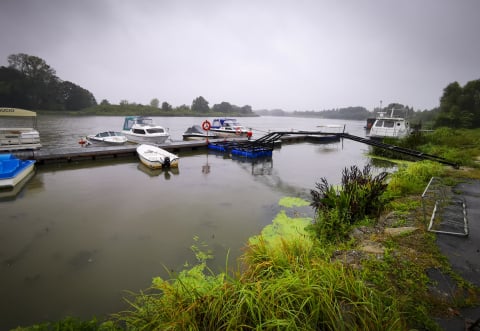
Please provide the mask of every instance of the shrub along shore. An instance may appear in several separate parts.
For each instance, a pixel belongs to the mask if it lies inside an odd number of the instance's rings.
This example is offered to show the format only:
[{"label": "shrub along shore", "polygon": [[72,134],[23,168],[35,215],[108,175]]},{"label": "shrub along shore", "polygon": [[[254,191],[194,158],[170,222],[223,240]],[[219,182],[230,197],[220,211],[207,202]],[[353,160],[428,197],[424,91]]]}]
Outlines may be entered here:
[{"label": "shrub along shore", "polygon": [[[448,315],[467,307],[480,305],[480,289],[457,275],[437,247],[434,233],[428,232],[422,208],[421,194],[432,177],[442,178],[445,186],[452,186],[463,181],[480,178],[480,169],[477,158],[480,153],[480,130],[461,130],[441,129],[431,133],[410,137],[401,142],[402,146],[441,156],[461,165],[460,170],[429,161],[412,162],[408,160],[398,163],[398,170],[393,173],[381,173],[374,175],[371,166],[360,169],[354,165],[343,169],[341,185],[333,185],[323,178],[311,192],[311,201],[287,197],[279,202],[285,209],[260,234],[249,239],[244,253],[235,268],[226,265],[224,272],[216,273],[207,267],[212,253],[198,241],[191,247],[198,262],[168,279],[154,278],[151,287],[128,298],[129,309],[104,318],[84,321],[69,317],[60,321],[45,323],[15,330],[248,330],[408,330],[412,329],[441,330],[436,318]],[[454,293],[444,293],[428,275],[433,269],[452,278],[457,289]],[[309,204],[316,211],[314,219],[303,217],[296,207]],[[382,155],[391,158],[399,155]]]}]

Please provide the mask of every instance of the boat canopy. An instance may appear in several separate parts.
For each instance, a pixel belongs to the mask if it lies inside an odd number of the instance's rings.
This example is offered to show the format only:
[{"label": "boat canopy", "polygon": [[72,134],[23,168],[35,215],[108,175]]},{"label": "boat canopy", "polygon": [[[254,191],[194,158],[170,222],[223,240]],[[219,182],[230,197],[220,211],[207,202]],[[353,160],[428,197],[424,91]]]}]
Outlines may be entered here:
[{"label": "boat canopy", "polygon": [[2,108],[4,107],[0,108],[0,116],[3,117],[35,117],[37,116],[35,112],[18,108]]},{"label": "boat canopy", "polygon": [[145,125],[153,125],[153,121],[151,118],[143,116],[126,116],[124,120],[123,130],[130,130],[134,124]]}]

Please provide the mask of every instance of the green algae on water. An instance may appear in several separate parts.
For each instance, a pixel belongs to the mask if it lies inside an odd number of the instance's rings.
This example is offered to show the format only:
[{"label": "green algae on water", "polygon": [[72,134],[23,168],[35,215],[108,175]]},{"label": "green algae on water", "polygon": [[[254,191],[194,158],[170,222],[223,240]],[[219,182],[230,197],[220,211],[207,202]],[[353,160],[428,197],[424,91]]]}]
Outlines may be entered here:
[{"label": "green algae on water", "polygon": [[284,197],[280,199],[279,204],[280,206],[288,208],[297,207],[301,207],[310,205],[311,204],[307,201],[303,199],[296,197]]}]

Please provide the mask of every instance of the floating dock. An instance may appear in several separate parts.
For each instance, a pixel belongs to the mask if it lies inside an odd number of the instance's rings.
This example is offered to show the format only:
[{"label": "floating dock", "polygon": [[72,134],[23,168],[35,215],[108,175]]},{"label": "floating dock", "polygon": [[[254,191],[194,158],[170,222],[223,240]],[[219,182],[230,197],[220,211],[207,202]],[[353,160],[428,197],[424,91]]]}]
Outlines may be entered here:
[{"label": "floating dock", "polygon": [[[29,159],[36,160],[37,164],[64,163],[80,161],[112,158],[133,157],[137,157],[136,149],[139,145],[131,143],[119,146],[96,145],[92,144],[85,147],[80,146],[60,148],[43,148],[36,150],[27,150],[11,151],[11,153],[22,159]],[[210,139],[208,143],[206,140],[196,141],[171,141],[156,146],[176,154],[184,152],[188,152],[202,150],[207,150],[209,142],[226,142],[224,141],[247,142],[246,138],[233,138],[228,139]],[[301,142],[309,138],[305,135],[293,135],[291,136],[285,136],[275,143],[276,147],[280,146],[282,142]]]},{"label": "floating dock", "polygon": [[[333,143],[343,139],[347,139],[408,155],[413,156],[421,160],[429,160],[452,166],[458,169],[459,165],[444,158],[434,155],[423,153],[419,151],[408,149],[393,145],[383,143],[379,141],[352,135],[344,132],[340,133],[329,133],[317,131],[302,131],[298,132],[272,132],[256,140],[249,141],[247,138],[214,139],[197,141],[171,141],[157,146],[170,152],[177,154],[183,152],[188,152],[205,149],[212,149],[218,151],[235,154],[249,158],[253,158],[268,155],[269,151],[285,142],[290,143],[309,141],[315,143]],[[37,164],[55,163],[112,158],[128,156],[137,156],[136,149],[138,144],[127,143],[126,145],[118,146],[102,146],[90,145],[86,147],[59,148],[53,149],[44,148],[37,150],[28,150],[14,151],[11,153],[21,159],[32,159],[37,161]]]}]

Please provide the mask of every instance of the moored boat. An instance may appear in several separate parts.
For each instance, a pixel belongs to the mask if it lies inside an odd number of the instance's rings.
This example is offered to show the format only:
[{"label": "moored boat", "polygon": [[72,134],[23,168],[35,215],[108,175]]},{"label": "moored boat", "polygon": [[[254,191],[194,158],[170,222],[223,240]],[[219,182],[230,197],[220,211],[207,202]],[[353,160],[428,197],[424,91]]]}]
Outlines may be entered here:
[{"label": "moored boat", "polygon": [[142,163],[146,166],[151,169],[174,168],[178,167],[179,160],[178,156],[163,149],[156,146],[145,144],[140,144],[136,149],[139,158]]},{"label": "moored boat", "polygon": [[36,128],[36,113],[31,111],[17,108],[0,108],[0,150],[7,151],[23,150],[30,149],[34,150],[41,148],[40,135]]},{"label": "moored boat", "polygon": [[232,118],[214,118],[209,129],[211,133],[212,132],[222,138],[227,137],[252,137],[252,131],[241,125],[236,119]]},{"label": "moored boat", "polygon": [[394,115],[394,109],[388,117],[385,112],[380,112],[378,116],[373,124],[370,129],[369,137],[375,139],[381,139],[386,137],[397,138],[403,138],[410,134],[411,130],[409,122],[406,118]]},{"label": "moored boat", "polygon": [[127,116],[125,118],[122,133],[126,136],[129,141],[141,144],[145,143],[156,144],[163,144],[170,136],[170,135],[167,129],[159,125],[155,124],[151,118],[143,116]]},{"label": "moored boat", "polygon": [[215,132],[211,132],[207,130],[205,130],[199,125],[194,125],[190,127],[183,133],[183,140],[201,140],[218,138],[218,136]]},{"label": "moored boat", "polygon": [[22,160],[18,158],[12,154],[0,154],[0,188],[12,188],[14,187],[31,173],[34,169],[35,160]]},{"label": "moored boat", "polygon": [[121,145],[125,144],[128,140],[127,137],[123,134],[119,132],[113,131],[104,131],[106,132],[102,132],[95,134],[97,135],[89,135],[86,137],[89,142],[94,143],[100,143],[110,145]]}]

